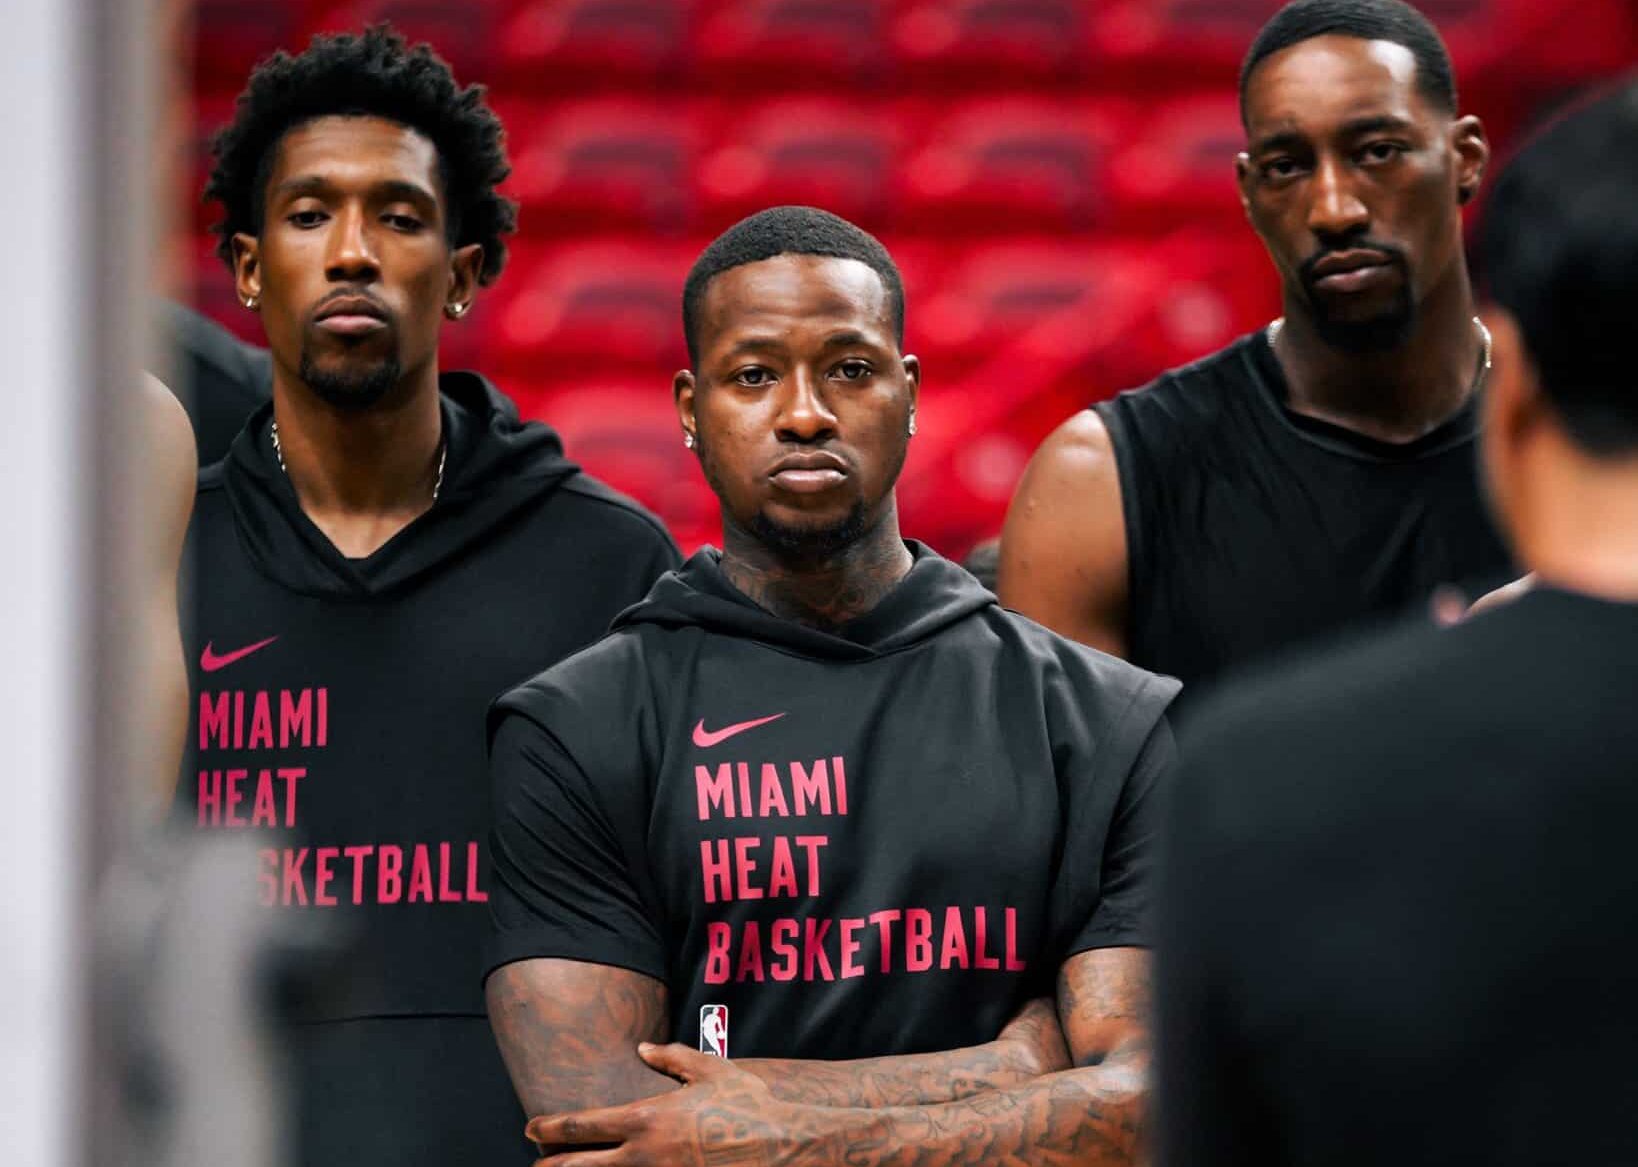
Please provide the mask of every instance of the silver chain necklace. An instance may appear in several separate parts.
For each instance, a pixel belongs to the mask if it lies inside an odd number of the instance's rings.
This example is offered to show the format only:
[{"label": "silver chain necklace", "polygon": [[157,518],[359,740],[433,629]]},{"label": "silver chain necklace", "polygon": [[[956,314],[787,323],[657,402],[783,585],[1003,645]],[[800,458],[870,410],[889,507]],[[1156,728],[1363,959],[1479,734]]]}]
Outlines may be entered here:
[{"label": "silver chain necklace", "polygon": [[[1470,393],[1475,392],[1481,387],[1492,366],[1492,338],[1491,333],[1479,317],[1471,317],[1481,340],[1481,358],[1480,367],[1470,388]],[[1277,318],[1268,325],[1265,331],[1267,342],[1272,350],[1285,324],[1284,316]]]},{"label": "silver chain necklace", "polygon": [[[448,444],[440,439],[438,466],[432,492],[432,500],[434,504],[438,499],[444,478]],[[288,477],[288,471],[282,453],[278,422],[274,420],[271,426],[272,444],[280,470]]]}]

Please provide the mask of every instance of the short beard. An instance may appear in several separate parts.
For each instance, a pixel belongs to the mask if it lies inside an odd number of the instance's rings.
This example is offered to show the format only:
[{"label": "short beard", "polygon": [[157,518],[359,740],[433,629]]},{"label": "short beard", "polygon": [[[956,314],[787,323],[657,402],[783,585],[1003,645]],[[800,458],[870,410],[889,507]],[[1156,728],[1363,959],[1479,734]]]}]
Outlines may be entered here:
[{"label": "short beard", "polygon": [[796,527],[778,523],[759,511],[749,523],[750,533],[768,549],[788,560],[817,561],[830,558],[858,541],[869,529],[865,505],[861,500],[838,522],[820,527]]},{"label": "short beard", "polygon": [[395,355],[363,369],[337,372],[317,368],[305,346],[301,354],[298,373],[300,380],[327,404],[340,409],[359,411],[370,408],[382,400],[402,379],[402,366]]},{"label": "short beard", "polygon": [[1329,346],[1347,353],[1359,355],[1387,352],[1399,348],[1409,340],[1415,326],[1415,307],[1412,300],[1409,277],[1402,256],[1393,251],[1391,260],[1401,274],[1401,286],[1393,304],[1385,311],[1374,317],[1362,320],[1342,320],[1330,315],[1325,301],[1315,288],[1316,278],[1309,269],[1319,256],[1305,264],[1300,277],[1316,334]]}]

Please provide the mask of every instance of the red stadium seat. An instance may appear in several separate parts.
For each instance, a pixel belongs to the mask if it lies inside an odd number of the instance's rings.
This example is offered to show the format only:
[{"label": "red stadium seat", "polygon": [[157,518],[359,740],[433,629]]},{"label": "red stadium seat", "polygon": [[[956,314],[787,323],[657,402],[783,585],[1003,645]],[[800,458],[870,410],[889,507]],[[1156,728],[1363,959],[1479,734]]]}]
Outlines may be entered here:
[{"label": "red stadium seat", "polygon": [[1119,153],[1109,171],[1107,186],[1113,220],[1120,228],[1145,232],[1170,231],[1189,224],[1205,222],[1233,226],[1244,222],[1234,175],[1234,159],[1245,145],[1236,96],[1230,92],[1172,99],[1157,104],[1136,129],[1129,144]]},{"label": "red stadium seat", "polygon": [[503,73],[520,90],[548,91],[599,85],[629,90],[674,74],[685,64],[693,0],[527,0],[508,18],[494,47]]},{"label": "red stadium seat", "polygon": [[970,87],[976,75],[993,82],[1012,83],[1074,80],[1085,67],[1087,6],[1077,0],[915,0],[893,22],[892,42],[901,66],[916,83]]},{"label": "red stadium seat", "polygon": [[1089,52],[1110,83],[1126,89],[1174,90],[1182,83],[1192,87],[1235,90],[1240,62],[1262,25],[1282,6],[1284,0],[1118,0],[1099,8],[1091,29]]},{"label": "red stadium seat", "polygon": [[425,41],[450,65],[461,84],[492,81],[496,71],[494,50],[503,19],[517,0],[462,0],[457,5],[442,0],[332,0],[316,4],[308,26],[311,33],[358,32],[375,23],[390,22],[412,44]]},{"label": "red stadium seat", "polygon": [[681,287],[698,249],[691,244],[665,245],[613,238],[540,249],[520,249],[512,266],[488,293],[486,328],[495,348],[491,359],[513,371],[538,380],[552,375],[559,359],[605,371],[625,369],[665,379],[687,362],[680,321]]},{"label": "red stadium seat", "polygon": [[614,98],[553,105],[500,106],[508,132],[513,174],[505,190],[524,205],[529,235],[591,229],[649,229],[676,234],[691,221],[699,134],[696,120],[683,105]]},{"label": "red stadium seat", "polygon": [[878,77],[885,64],[885,15],[882,0],[720,0],[696,26],[691,56],[698,80],[717,88],[767,89],[772,81],[782,89],[806,87],[829,88],[840,82]]},{"label": "red stadium seat", "polygon": [[893,168],[902,145],[902,134],[892,115],[883,109],[816,98],[799,98],[763,105],[725,121],[719,145],[705,157],[698,174],[702,195],[710,203],[711,225],[725,224],[768,206],[787,204],[815,205],[854,220],[880,222],[888,212]]},{"label": "red stadium seat", "polygon": [[1002,97],[971,102],[929,129],[925,147],[907,157],[901,178],[904,221],[923,229],[953,229],[992,233],[999,224],[1026,224],[1032,229],[1079,231],[1094,227],[1104,214],[1102,186],[1109,153],[1119,140],[1120,108],[1111,103],[1057,102],[1025,97]]},{"label": "red stadium seat", "polygon": [[196,0],[193,9],[195,32],[194,74],[201,88],[239,91],[256,62],[278,49],[299,49],[301,26],[299,9],[293,4],[267,3],[246,3],[242,0]]}]

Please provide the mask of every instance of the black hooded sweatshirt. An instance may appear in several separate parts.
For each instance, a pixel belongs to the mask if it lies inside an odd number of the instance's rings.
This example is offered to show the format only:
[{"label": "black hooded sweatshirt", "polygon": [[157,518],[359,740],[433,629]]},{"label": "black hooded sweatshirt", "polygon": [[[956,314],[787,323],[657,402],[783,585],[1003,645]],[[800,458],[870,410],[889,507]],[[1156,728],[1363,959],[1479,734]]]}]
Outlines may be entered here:
[{"label": "black hooded sweatshirt", "polygon": [[495,825],[489,969],[532,957],[566,958],[633,969],[667,985],[672,1038],[726,1056],[840,1059],[949,1049],[991,1040],[1029,996],[1050,993],[1061,962],[1084,949],[1146,943],[1153,804],[1173,756],[1163,712],[1179,685],[1072,642],[1006,610],[967,573],[913,542],[914,567],[871,612],[829,633],[768,614],[728,582],[715,550],[703,550],[618,620],[609,637],[502,698],[491,717]]},{"label": "black hooded sweatshirt", "polygon": [[182,814],[201,829],[248,832],[258,844],[262,898],[273,907],[338,920],[357,943],[362,968],[297,1028],[298,1161],[330,1167],[528,1163],[523,1118],[494,1046],[478,985],[487,920],[489,803],[485,767],[484,713],[496,695],[593,641],[678,558],[672,543],[654,517],[578,471],[549,427],[520,421],[511,402],[474,374],[448,373],[439,379],[447,455],[444,487],[432,508],[366,559],[347,560],[305,516],[270,444],[271,404],[257,410],[220,465],[203,472],[190,532],[191,596],[184,604],[184,640],[196,698],[178,797]]}]

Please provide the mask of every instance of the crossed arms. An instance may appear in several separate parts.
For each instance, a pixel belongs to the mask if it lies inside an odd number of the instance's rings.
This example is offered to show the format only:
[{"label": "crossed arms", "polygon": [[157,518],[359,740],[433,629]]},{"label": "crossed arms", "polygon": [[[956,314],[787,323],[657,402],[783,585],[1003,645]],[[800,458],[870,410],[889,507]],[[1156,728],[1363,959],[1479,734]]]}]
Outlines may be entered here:
[{"label": "crossed arms", "polygon": [[768,1060],[723,1061],[680,1047],[654,1045],[668,1037],[667,990],[644,974],[578,961],[534,958],[503,965],[485,985],[491,1022],[514,1084],[532,1120],[528,1129],[552,1167],[631,1167],[682,1164],[935,1167],[959,1164],[1128,1164],[1135,1159],[1146,1091],[1148,959],[1135,948],[1106,948],[1073,955],[1060,969],[1055,1000],[1031,1002],[993,1043],[940,1053],[839,1062]]}]

